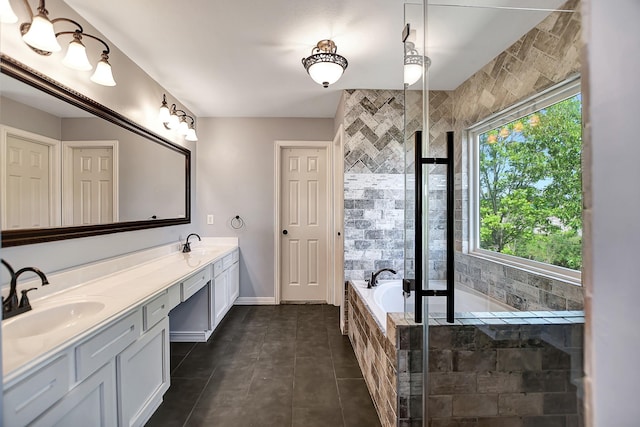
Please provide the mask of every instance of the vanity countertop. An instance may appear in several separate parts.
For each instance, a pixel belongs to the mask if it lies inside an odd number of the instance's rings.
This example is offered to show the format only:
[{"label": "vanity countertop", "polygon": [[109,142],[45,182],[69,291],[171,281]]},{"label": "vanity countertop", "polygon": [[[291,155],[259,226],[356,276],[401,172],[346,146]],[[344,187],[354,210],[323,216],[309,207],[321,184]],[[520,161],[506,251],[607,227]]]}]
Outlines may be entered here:
[{"label": "vanity countertop", "polygon": [[[196,245],[190,253],[173,252],[142,263],[77,285],[63,291],[55,293],[39,299],[32,299],[32,310],[3,322],[2,360],[3,364],[3,381],[5,385],[29,369],[72,343],[80,340],[186,278],[208,264],[214,263],[237,248],[238,244]],[[82,304],[88,301],[93,302],[86,305],[92,309],[98,306],[99,312],[91,312],[86,318],[82,316],[60,328],[40,334],[24,334],[29,336],[14,338],[5,335],[5,325],[15,320],[22,320],[25,327],[30,323],[25,321],[32,316],[42,316],[47,309],[67,304]],[[47,288],[51,289],[56,287],[56,275],[51,275]],[[25,285],[19,285],[19,291]]]}]

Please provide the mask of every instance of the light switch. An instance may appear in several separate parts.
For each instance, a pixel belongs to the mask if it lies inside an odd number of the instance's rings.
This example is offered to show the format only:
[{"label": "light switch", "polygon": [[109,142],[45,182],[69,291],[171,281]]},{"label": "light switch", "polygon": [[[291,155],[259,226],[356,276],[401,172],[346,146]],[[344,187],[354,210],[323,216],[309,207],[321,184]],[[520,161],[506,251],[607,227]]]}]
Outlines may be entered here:
[{"label": "light switch", "polygon": [[214,223],[214,215],[210,214],[208,214],[207,217],[207,224],[209,225],[213,225]]}]

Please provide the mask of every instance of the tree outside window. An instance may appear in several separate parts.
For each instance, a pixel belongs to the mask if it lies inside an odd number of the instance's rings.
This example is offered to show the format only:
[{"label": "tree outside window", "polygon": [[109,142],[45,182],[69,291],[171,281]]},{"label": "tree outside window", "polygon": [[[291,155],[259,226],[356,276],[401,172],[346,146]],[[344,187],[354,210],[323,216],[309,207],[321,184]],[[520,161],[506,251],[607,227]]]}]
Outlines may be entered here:
[{"label": "tree outside window", "polygon": [[536,112],[478,135],[479,151],[479,248],[580,271],[582,264],[581,248],[582,232],[581,141],[581,95],[578,94]]}]

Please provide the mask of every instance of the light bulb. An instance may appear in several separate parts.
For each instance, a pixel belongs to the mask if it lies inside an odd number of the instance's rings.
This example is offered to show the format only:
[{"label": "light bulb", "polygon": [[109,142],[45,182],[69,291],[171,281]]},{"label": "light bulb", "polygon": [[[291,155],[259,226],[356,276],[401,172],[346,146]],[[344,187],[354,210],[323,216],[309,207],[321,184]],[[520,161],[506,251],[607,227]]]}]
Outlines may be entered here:
[{"label": "light bulb", "polygon": [[166,103],[163,103],[159,110],[159,114],[158,117],[161,122],[165,124],[169,122],[170,118],[170,112],[168,107]]},{"label": "light bulb", "polygon": [[185,140],[194,142],[198,140],[195,129],[192,127],[191,126],[188,130],[187,135],[185,136]]},{"label": "light bulb", "polygon": [[23,41],[33,48],[48,52],[57,52],[62,49],[57,41],[52,23],[44,13],[41,12],[34,17],[26,34],[23,35]]},{"label": "light bulb", "polygon": [[64,65],[70,68],[82,71],[87,71],[93,68],[88,59],[86,53],[86,49],[82,42],[77,39],[75,39],[69,43],[68,49],[66,54],[62,61]]},{"label": "light bulb", "polygon": [[343,67],[336,63],[332,62],[318,62],[308,67],[308,73],[312,79],[326,88],[330,85],[336,82],[342,75],[344,70]]},{"label": "light bulb", "polygon": [[112,74],[112,70],[110,65],[108,61],[108,57],[104,52],[101,59],[96,66],[96,70],[90,78],[95,83],[105,86],[115,86],[116,84]]},{"label": "light bulb", "polygon": [[185,136],[188,134],[189,126],[186,121],[185,117],[183,116],[178,126],[178,131],[181,135]]},{"label": "light bulb", "polygon": [[170,129],[177,129],[179,125],[179,119],[177,115],[175,114],[171,114],[170,117],[168,124],[167,122],[167,127]]}]

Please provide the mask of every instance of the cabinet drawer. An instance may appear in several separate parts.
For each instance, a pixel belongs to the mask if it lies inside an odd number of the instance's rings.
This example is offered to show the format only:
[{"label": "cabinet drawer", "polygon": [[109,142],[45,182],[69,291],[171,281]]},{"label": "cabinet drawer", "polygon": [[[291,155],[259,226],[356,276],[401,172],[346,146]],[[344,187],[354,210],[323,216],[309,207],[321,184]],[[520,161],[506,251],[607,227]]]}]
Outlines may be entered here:
[{"label": "cabinet drawer", "polygon": [[239,260],[239,250],[237,249],[232,253],[233,263],[240,261]]},{"label": "cabinet drawer", "polygon": [[166,292],[158,296],[148,303],[143,306],[143,330],[145,331],[149,329],[165,317],[167,316],[169,309],[168,295]]},{"label": "cabinet drawer", "polygon": [[209,268],[204,268],[192,276],[188,278],[181,283],[181,301],[184,302],[185,301],[199,290],[206,285],[210,278]]},{"label": "cabinet drawer", "polygon": [[225,270],[229,268],[233,263],[233,254],[227,254],[223,259],[223,270]]},{"label": "cabinet drawer", "polygon": [[218,276],[224,270],[223,265],[223,260],[219,260],[214,263],[214,277]]},{"label": "cabinet drawer", "polygon": [[55,359],[50,363],[36,371],[4,392],[4,425],[8,427],[13,426],[26,426],[67,393],[69,386],[69,357],[65,354]]},{"label": "cabinet drawer", "polygon": [[81,381],[113,358],[137,339],[141,331],[142,321],[139,309],[123,318],[75,348],[76,364],[76,380]]}]

